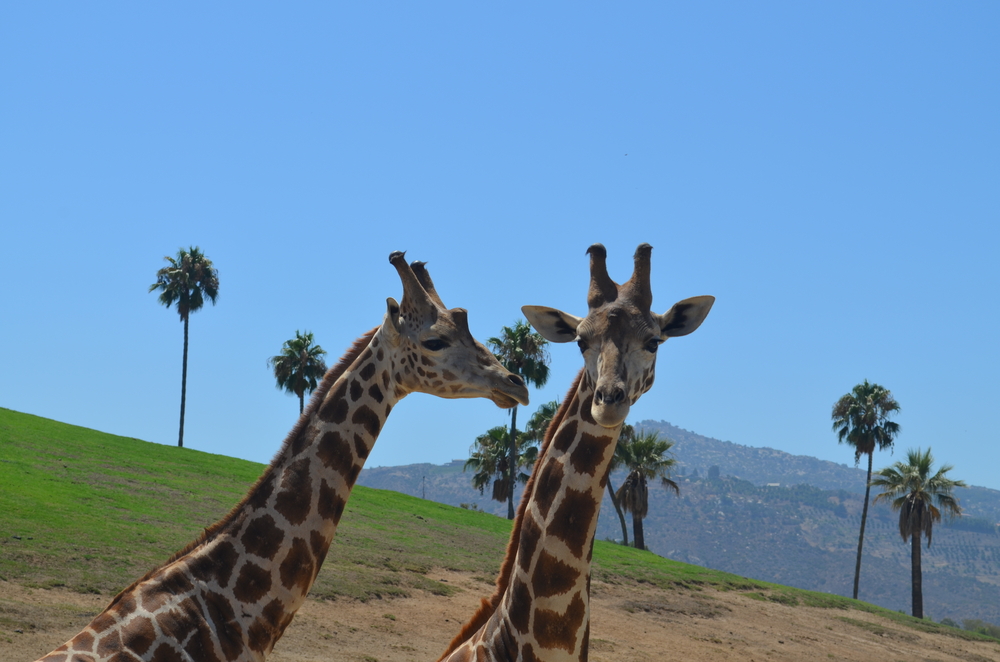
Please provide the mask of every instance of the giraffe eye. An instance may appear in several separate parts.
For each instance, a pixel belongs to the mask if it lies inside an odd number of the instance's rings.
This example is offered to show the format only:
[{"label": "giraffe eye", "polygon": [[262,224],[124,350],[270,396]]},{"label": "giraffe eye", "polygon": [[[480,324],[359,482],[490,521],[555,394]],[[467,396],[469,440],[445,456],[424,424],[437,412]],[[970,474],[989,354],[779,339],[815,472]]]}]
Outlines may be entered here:
[{"label": "giraffe eye", "polygon": [[443,340],[438,338],[432,338],[421,343],[423,347],[430,351],[438,351],[443,349],[449,346],[449,344]]},{"label": "giraffe eye", "polygon": [[582,353],[587,352],[586,351],[589,347],[588,343],[585,340],[578,338],[577,341],[578,346],[581,352]]},{"label": "giraffe eye", "polygon": [[647,341],[645,345],[645,350],[651,353],[655,353],[661,343],[660,339],[654,337]]}]

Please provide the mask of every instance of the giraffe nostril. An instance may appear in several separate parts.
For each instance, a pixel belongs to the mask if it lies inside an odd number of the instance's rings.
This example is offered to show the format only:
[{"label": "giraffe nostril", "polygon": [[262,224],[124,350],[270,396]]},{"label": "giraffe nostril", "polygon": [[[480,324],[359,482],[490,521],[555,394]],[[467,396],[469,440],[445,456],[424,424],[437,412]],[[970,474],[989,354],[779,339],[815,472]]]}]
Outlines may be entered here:
[{"label": "giraffe nostril", "polygon": [[508,378],[508,381],[517,386],[524,386],[524,380],[519,376],[515,374],[511,374]]},{"label": "giraffe nostril", "polygon": [[604,389],[600,388],[595,391],[594,402],[598,404],[602,404],[617,405],[624,401],[625,397],[625,390],[621,387],[615,387],[610,392],[606,392]]}]

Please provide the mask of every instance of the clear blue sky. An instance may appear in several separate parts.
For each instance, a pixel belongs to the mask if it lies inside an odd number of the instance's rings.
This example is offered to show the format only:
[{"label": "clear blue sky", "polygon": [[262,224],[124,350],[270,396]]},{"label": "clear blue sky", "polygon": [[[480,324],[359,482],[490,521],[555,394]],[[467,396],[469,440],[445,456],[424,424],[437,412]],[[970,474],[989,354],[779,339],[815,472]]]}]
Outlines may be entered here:
[{"label": "clear blue sky", "polygon": [[[876,454],[876,467],[904,457],[905,448],[928,445],[967,482],[998,488],[998,210],[1000,195],[1000,5],[993,3],[701,3],[515,5],[492,3],[214,3],[7,4],[0,17],[0,406],[169,445],[176,442],[183,326],[147,292],[164,255],[198,244],[220,269],[220,302],[192,316],[186,446],[267,462],[295,421],[297,400],[276,390],[266,362],[297,329],[310,329],[334,361],[357,335],[380,322],[386,297],[402,294],[387,255],[398,248],[427,263],[446,304],[468,308],[473,333],[483,340],[519,318],[522,304],[543,304],[584,315],[588,244],[605,243],[613,278],[628,279],[636,244],[653,244],[653,294],[660,313],[682,297],[713,293],[718,302],[702,329],[661,349],[657,382],[630,419],[663,419],[707,436],[850,463],[851,450],[837,445],[828,420],[834,400],[865,378],[889,387],[902,405],[896,454]],[[445,401],[419,395],[407,398],[392,414],[368,466],[447,461],[466,456],[474,436],[509,419],[487,401]],[[574,345],[552,347],[552,376],[530,407],[562,396],[582,362]]]}]

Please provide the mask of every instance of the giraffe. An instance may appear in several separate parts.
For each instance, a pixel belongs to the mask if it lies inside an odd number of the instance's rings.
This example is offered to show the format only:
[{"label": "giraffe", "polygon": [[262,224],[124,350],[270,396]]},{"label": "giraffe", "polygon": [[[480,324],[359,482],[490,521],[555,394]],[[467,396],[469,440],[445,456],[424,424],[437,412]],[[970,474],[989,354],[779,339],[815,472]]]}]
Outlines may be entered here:
[{"label": "giraffe", "polygon": [[470,335],[466,310],[445,308],[423,263],[408,265],[402,252],[394,252],[389,256],[403,283],[402,305],[389,297],[383,324],[365,333],[327,373],[310,403],[257,483],[230,513],[172,558],[125,589],[80,634],[40,660],[47,662],[260,662],[269,653],[305,599],[328,550],[352,488],[390,411],[406,394],[416,391],[448,398],[487,397],[503,409],[529,402],[524,380],[504,369],[490,352]]},{"label": "giraffe", "polygon": [[652,297],[649,283],[650,245],[640,244],[634,256],[634,272],[629,281],[619,286],[607,274],[605,248],[598,243],[589,248],[591,276],[587,315],[584,319],[544,306],[526,306],[521,309],[538,332],[551,342],[577,342],[586,362],[550,424],[542,448],[522,498],[494,594],[485,600],[439,660],[450,662],[556,662],[588,660],[589,630],[590,563],[599,510],[615,445],[629,409],[653,384],[656,350],[667,338],[687,335],[698,328],[714,304],[714,296],[698,296],[678,302],[663,316],[651,312]]}]

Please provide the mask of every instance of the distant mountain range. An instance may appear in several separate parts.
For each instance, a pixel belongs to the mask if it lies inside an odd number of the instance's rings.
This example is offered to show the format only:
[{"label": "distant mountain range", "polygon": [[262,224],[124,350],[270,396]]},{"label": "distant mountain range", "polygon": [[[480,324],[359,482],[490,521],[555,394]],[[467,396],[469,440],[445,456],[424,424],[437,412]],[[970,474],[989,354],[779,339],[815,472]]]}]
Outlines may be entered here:
[{"label": "distant mountain range", "polygon": [[[806,484],[825,490],[846,490],[863,496],[866,473],[864,469],[803,455],[795,455],[769,448],[755,448],[703,436],[677,427],[663,421],[644,420],[637,424],[637,428],[653,430],[676,442],[673,449],[680,471],[686,474],[698,473],[704,477],[712,466],[718,466],[722,476],[734,476],[758,485],[777,483],[783,486]],[[1000,524],[1000,491],[982,487],[974,486],[956,491],[967,517],[987,519]],[[900,458],[889,458],[881,453],[876,456],[875,470]],[[852,458],[852,449],[844,446],[845,457]]]},{"label": "distant mountain range", "polygon": [[[865,474],[863,469],[810,457],[716,440],[658,421],[646,420],[635,427],[655,430],[674,441],[681,492],[678,498],[657,485],[650,488],[650,513],[644,522],[647,547],[662,556],[767,581],[850,596],[852,584]],[[975,618],[1000,624],[1000,491],[974,486],[956,492],[967,515],[955,523],[936,526],[932,547],[923,554],[925,613],[935,620]],[[891,609],[910,611],[910,553],[898,534],[897,515],[884,506],[870,507],[861,577],[860,598]],[[363,469],[357,483],[505,516],[507,507],[472,489],[471,474],[463,472],[464,459],[444,465],[421,464]],[[598,526],[599,539],[621,540],[621,528],[609,498],[605,497]],[[616,472],[611,479],[615,487],[621,484],[625,472]],[[627,515],[630,540],[632,519]]]}]

